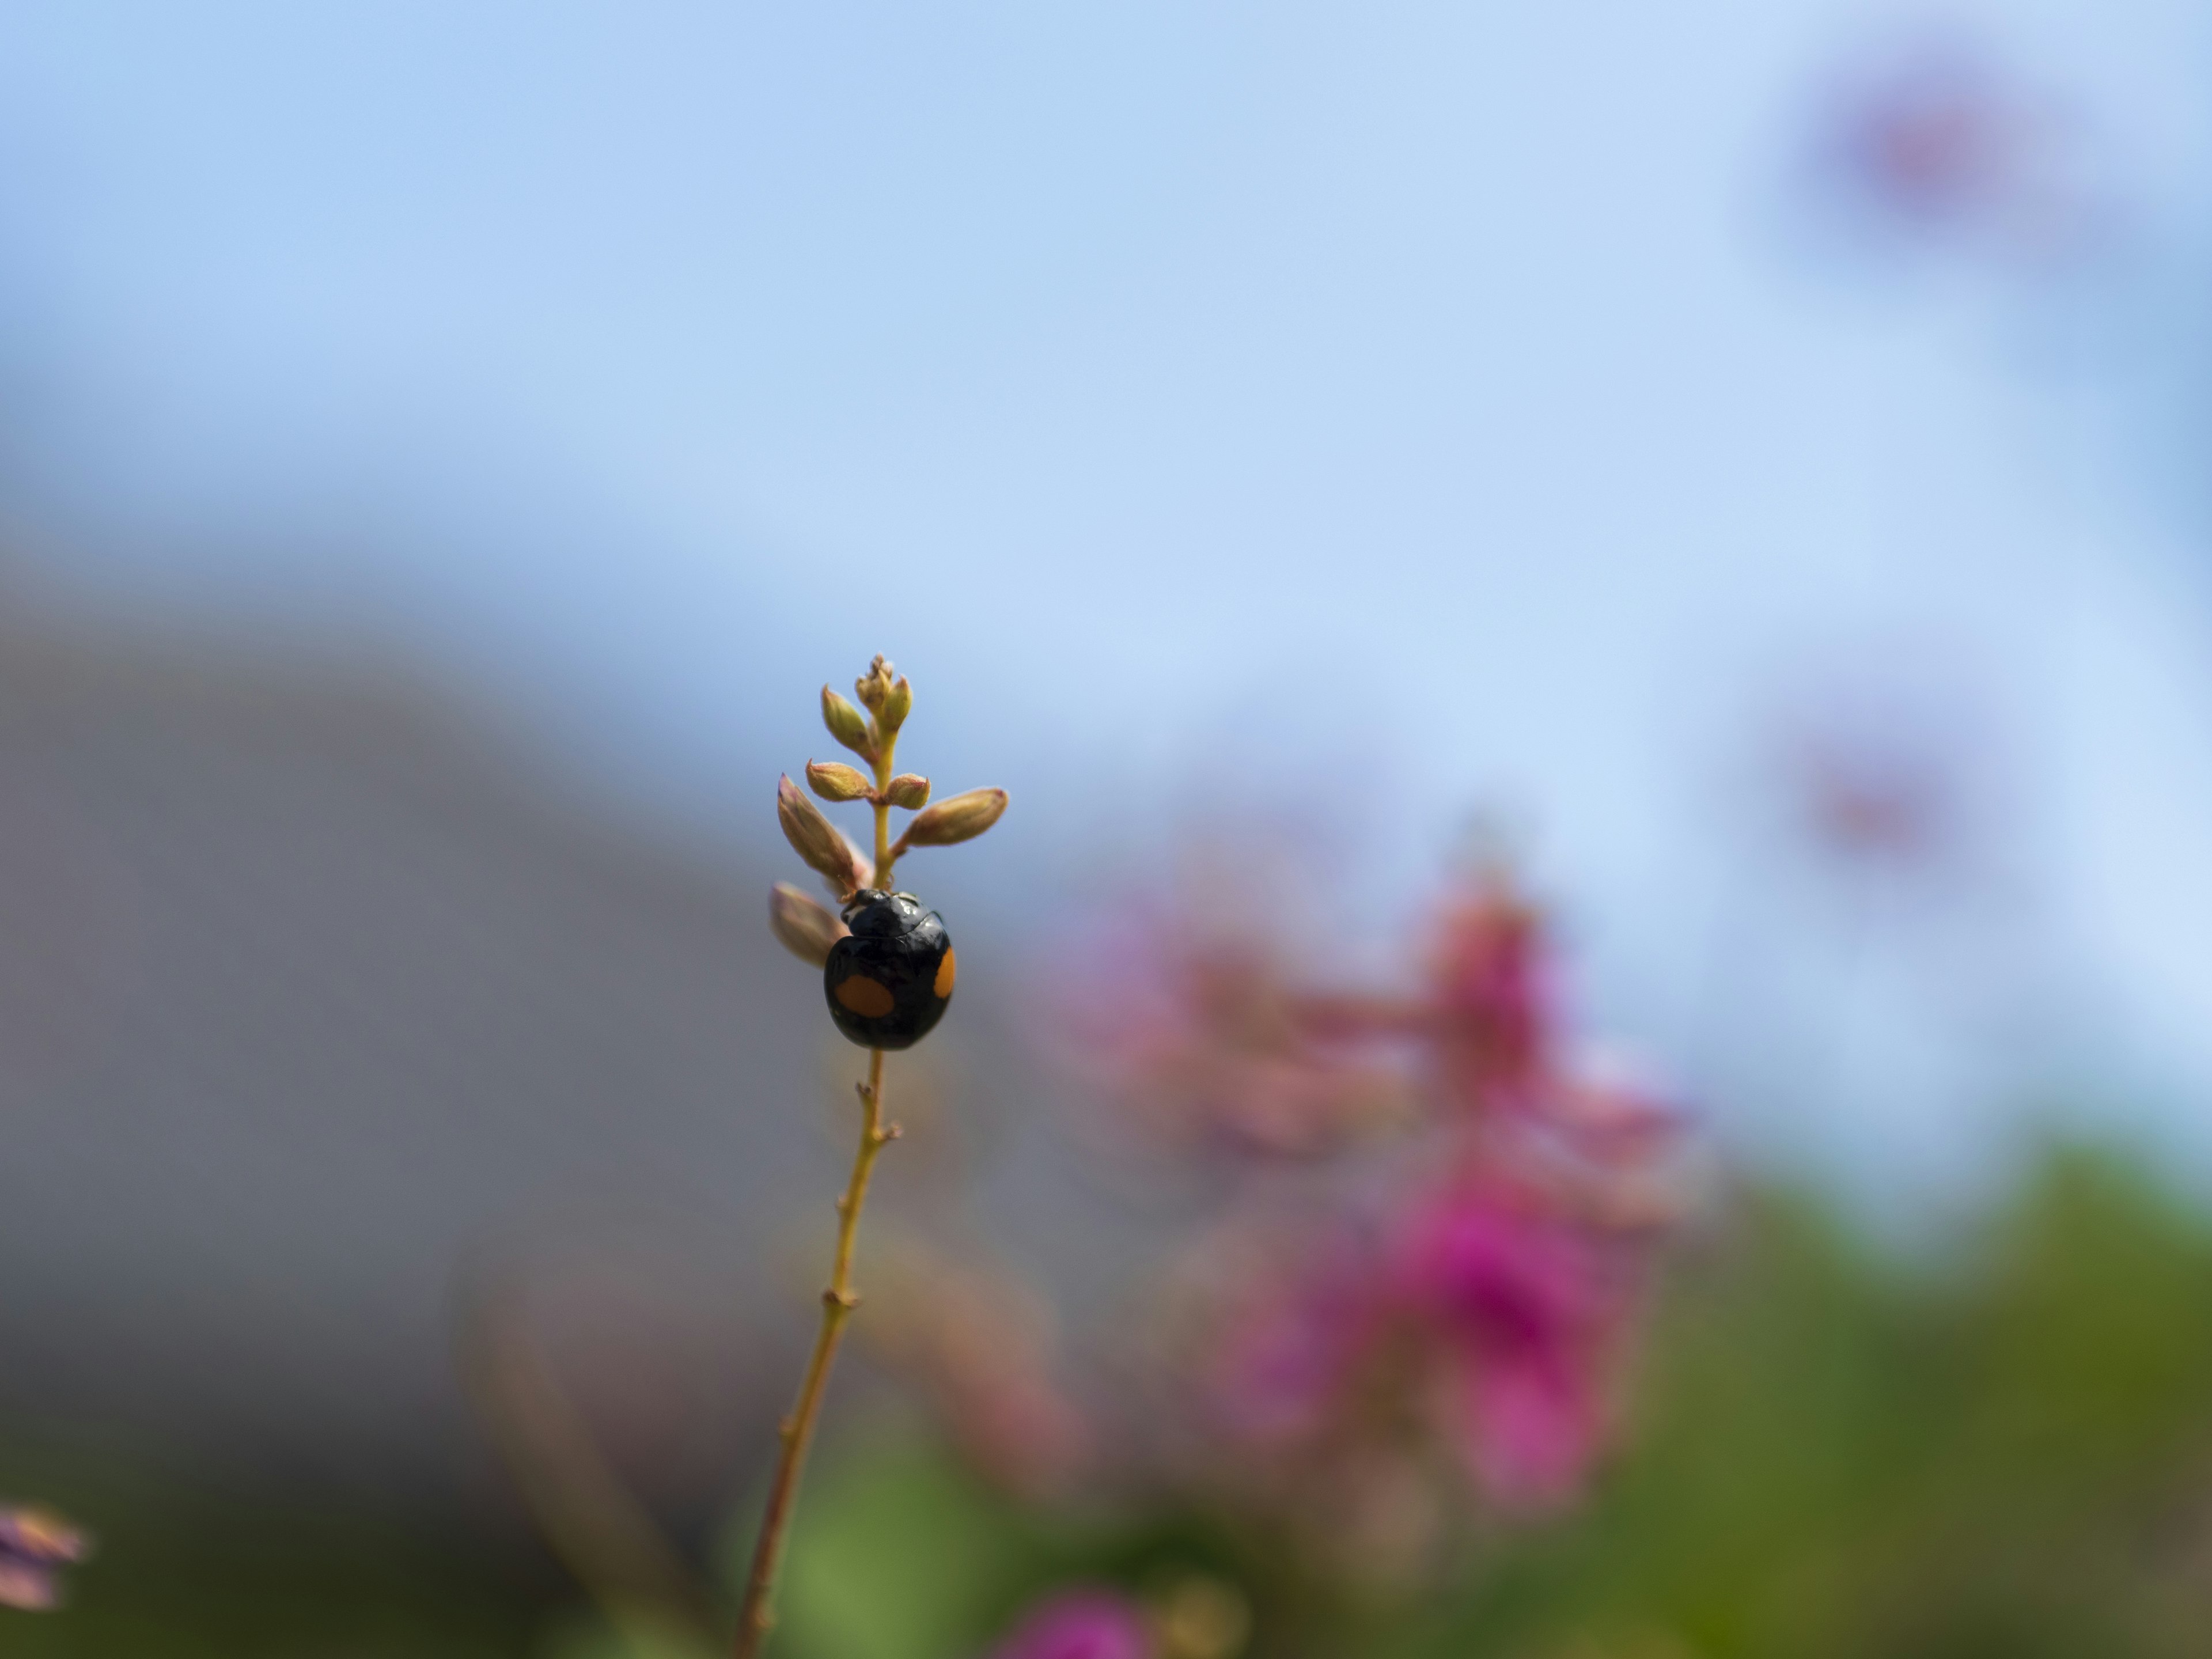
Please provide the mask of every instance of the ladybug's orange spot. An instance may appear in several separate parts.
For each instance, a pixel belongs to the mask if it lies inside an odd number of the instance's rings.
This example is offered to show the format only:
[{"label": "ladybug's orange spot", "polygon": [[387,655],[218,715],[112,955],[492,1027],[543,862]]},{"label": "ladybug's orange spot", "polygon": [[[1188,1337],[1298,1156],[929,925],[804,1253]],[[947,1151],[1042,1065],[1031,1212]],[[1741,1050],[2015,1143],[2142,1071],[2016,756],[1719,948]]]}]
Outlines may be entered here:
[{"label": "ladybug's orange spot", "polygon": [[956,957],[954,951],[948,949],[933,978],[933,988],[935,995],[940,1000],[949,998],[954,988],[956,974]]},{"label": "ladybug's orange spot", "polygon": [[866,976],[857,975],[848,978],[837,986],[834,994],[837,1001],[853,1013],[863,1018],[880,1018],[890,1013],[895,1006],[895,999],[890,990],[879,982]]}]

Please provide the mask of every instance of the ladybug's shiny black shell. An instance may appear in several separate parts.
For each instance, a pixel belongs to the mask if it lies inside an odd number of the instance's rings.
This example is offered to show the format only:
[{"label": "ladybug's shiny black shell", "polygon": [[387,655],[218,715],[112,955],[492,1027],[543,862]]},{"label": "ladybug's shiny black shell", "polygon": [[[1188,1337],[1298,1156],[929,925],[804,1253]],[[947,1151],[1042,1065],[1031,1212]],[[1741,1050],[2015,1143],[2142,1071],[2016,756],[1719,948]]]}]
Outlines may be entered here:
[{"label": "ladybug's shiny black shell", "polygon": [[824,967],[824,989],[830,1013],[840,1031],[854,1043],[872,1048],[903,1049],[926,1036],[942,1017],[953,991],[956,969],[954,952],[938,913],[926,910],[910,894],[863,890],[847,903],[842,915],[851,933],[833,944]]}]

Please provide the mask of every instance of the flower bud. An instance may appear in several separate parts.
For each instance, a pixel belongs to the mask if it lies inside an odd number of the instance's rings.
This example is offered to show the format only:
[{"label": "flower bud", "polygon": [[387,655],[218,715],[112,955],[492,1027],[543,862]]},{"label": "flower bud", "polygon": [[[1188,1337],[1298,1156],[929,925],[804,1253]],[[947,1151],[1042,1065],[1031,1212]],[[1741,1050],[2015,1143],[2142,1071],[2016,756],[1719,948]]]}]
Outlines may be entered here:
[{"label": "flower bud", "polygon": [[926,808],[907,826],[901,844],[910,846],[942,846],[963,842],[982,834],[995,823],[1006,807],[1009,797],[1003,788],[983,788],[963,793]]},{"label": "flower bud", "polygon": [[884,695],[883,702],[878,712],[878,725],[885,733],[894,733],[902,726],[912,707],[912,690],[908,678],[902,674],[895,679]]},{"label": "flower bud", "polygon": [[822,692],[822,710],[825,726],[838,744],[872,761],[875,748],[866,720],[856,708],[825,684]]},{"label": "flower bud", "polygon": [[830,801],[846,801],[867,798],[871,792],[871,780],[856,768],[839,763],[819,763],[810,761],[805,769],[809,784],[816,794]]},{"label": "flower bud", "polygon": [[893,678],[890,665],[881,654],[873,659],[868,672],[855,681],[856,692],[861,703],[872,712],[881,713],[892,689]]},{"label": "flower bud", "polygon": [[841,830],[838,837],[843,844],[848,864],[844,872],[830,879],[831,889],[842,902],[855,891],[875,886],[873,860]]},{"label": "flower bud", "polygon": [[779,780],[777,811],[780,824],[791,845],[805,862],[823,876],[840,895],[859,890],[863,879],[853,847],[786,775]]},{"label": "flower bud", "polygon": [[930,793],[930,785],[927,778],[914,774],[902,774],[892,778],[885,787],[884,799],[889,804],[907,810],[919,810],[927,805]]},{"label": "flower bud", "polygon": [[778,941],[799,957],[818,968],[824,965],[833,944],[849,932],[844,923],[825,907],[790,884],[777,883],[771,889],[769,912],[771,928]]}]

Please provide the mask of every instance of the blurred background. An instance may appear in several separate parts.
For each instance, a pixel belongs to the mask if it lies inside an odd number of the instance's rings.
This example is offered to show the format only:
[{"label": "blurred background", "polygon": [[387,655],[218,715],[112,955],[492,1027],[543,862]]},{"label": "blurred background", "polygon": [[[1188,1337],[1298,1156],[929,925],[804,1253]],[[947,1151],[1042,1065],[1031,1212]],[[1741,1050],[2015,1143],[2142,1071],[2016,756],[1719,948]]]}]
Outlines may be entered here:
[{"label": "blurred background", "polygon": [[[809,1336],[858,1063],[764,922],[767,884],[799,878],[769,801],[776,775],[831,754],[816,699],[886,652],[917,689],[902,764],[1014,799],[988,840],[903,868],[961,943],[960,1006],[893,1077],[909,1136],[886,1159],[861,1279],[1025,1312],[956,1364],[890,1336],[842,1372],[796,1548],[785,1648],[796,1659],[978,1656],[1063,1581],[1138,1598],[1160,1655],[2195,1654],[2212,1619],[2212,9],[2177,0],[2024,0],[1929,10],[1808,0],[1521,5],[158,5],[0,6],[0,1498],[50,1503],[100,1540],[58,1613],[0,1612],[0,1650],[34,1655],[610,1655],[707,1651]],[[1536,1519],[1476,1516],[1436,1550],[1309,1607],[1302,1556],[1115,1452],[1049,1497],[971,1467],[944,1378],[1054,1368],[1072,1421],[1150,1418],[1126,1361],[1164,1282],[1235,1256],[1209,1230],[1289,1147],[1164,1152],[1092,1039],[1133,916],[1276,934],[1300,984],[1385,990],[1417,981],[1443,891],[1490,860],[1546,919],[1562,1037],[1628,1056],[1679,1120],[1669,1243],[1656,1249],[1605,1467]]]}]

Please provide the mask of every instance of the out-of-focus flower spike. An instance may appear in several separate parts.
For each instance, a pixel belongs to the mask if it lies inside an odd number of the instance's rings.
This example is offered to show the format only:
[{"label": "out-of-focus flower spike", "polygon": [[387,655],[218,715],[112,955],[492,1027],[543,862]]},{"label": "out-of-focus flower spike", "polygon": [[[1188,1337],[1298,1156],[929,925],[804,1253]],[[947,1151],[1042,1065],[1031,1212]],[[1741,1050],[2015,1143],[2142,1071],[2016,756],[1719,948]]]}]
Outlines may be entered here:
[{"label": "out-of-focus flower spike", "polygon": [[805,769],[808,783],[817,795],[831,801],[847,801],[868,798],[872,786],[868,777],[855,768],[841,763],[809,761]]},{"label": "out-of-focus flower spike", "polygon": [[825,684],[822,692],[822,710],[825,726],[837,743],[872,763],[876,757],[876,749],[867,720],[854,705]]},{"label": "out-of-focus flower spike", "polygon": [[829,881],[834,892],[842,897],[860,889],[866,878],[849,842],[786,775],[779,779],[777,817],[787,840],[801,859]]},{"label": "out-of-focus flower spike", "polygon": [[833,944],[849,932],[843,922],[825,907],[791,884],[779,883],[772,886],[769,911],[772,931],[780,943],[803,960],[817,968],[824,965]]},{"label": "out-of-focus flower spike", "polygon": [[927,778],[915,774],[902,774],[890,779],[884,795],[890,805],[908,810],[918,811],[927,805],[930,793],[930,783]]},{"label": "out-of-focus flower spike", "polygon": [[47,1611],[59,1605],[62,1599],[59,1568],[87,1559],[92,1550],[89,1536],[49,1510],[37,1506],[0,1506],[0,1605],[30,1611]]},{"label": "out-of-focus flower spike", "polygon": [[940,846],[959,843],[985,833],[1000,819],[1008,803],[1007,792],[1001,788],[985,788],[965,792],[925,808],[908,826],[901,840],[902,847]]}]

